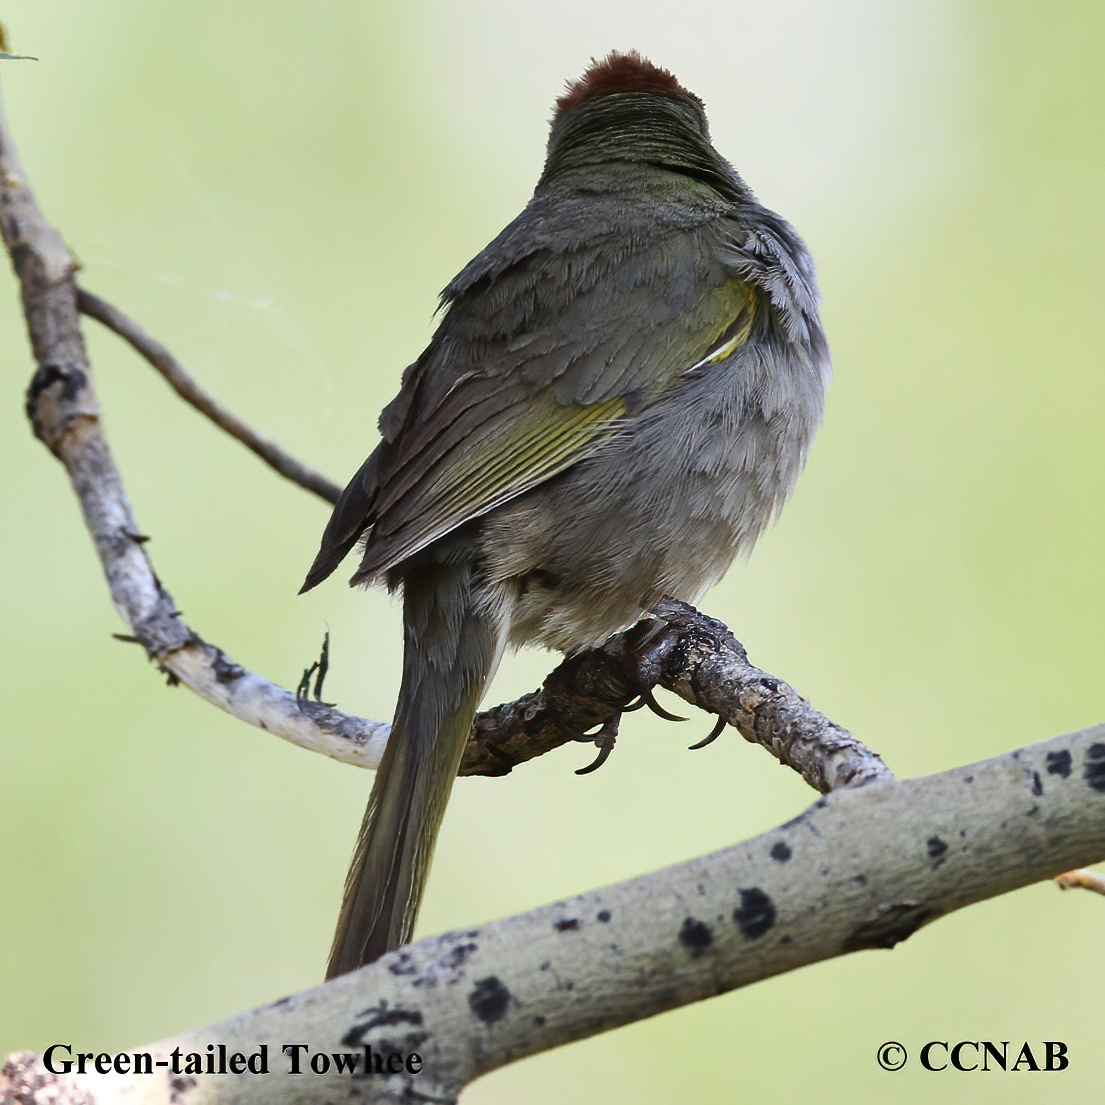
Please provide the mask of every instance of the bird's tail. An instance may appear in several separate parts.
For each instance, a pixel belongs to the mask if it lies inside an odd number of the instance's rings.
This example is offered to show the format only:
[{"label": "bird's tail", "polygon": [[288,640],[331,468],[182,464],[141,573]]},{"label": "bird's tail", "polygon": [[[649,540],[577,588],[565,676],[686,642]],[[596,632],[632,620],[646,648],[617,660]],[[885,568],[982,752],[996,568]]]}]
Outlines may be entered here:
[{"label": "bird's tail", "polygon": [[349,872],[326,975],[328,979],[364,965],[410,940],[439,827],[471,728],[476,709],[499,662],[508,628],[506,605],[475,583],[472,564],[433,565],[408,571],[404,580],[404,664],[400,693],[390,737],[376,775]]}]

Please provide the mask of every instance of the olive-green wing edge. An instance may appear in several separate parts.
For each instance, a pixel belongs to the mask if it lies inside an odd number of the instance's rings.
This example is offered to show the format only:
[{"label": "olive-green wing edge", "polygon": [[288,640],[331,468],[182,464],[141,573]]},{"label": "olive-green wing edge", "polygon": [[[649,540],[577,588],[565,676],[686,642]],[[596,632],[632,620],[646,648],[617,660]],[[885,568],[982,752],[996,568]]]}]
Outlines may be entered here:
[{"label": "olive-green wing edge", "polygon": [[[423,501],[415,516],[431,513],[435,520],[430,526],[401,525],[394,535],[376,532],[352,583],[363,583],[377,576],[468,521],[477,518],[560,473],[589,454],[618,429],[626,405],[620,396],[590,405],[562,405],[548,392],[521,422],[507,428],[504,434],[495,434],[484,448],[475,448],[446,467],[424,491],[415,491]],[[413,506],[407,501],[403,511],[409,515]]]}]

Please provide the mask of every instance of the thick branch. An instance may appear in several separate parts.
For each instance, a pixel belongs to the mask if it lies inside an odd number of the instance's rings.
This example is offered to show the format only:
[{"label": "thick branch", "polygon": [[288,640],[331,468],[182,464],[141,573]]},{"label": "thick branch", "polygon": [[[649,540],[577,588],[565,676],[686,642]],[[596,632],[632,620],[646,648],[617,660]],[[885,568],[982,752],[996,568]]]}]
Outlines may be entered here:
[{"label": "thick branch", "polygon": [[[52,1077],[29,1053],[12,1059],[0,1102],[36,1090],[56,1102],[206,1105],[253,1102],[451,1102],[472,1079],[523,1057],[821,960],[864,949],[892,947],[922,926],[958,908],[1105,857],[1105,725],[921,779],[836,790],[786,824],[732,848],[515,917],[420,941],[349,975],[263,1008],[139,1050],[167,1059],[175,1048],[203,1053],[211,1040],[247,1054],[268,1045],[269,1077],[201,1075],[173,1083],[171,1074]],[[312,1053],[417,1052],[425,1063],[421,1074],[351,1079],[347,1073],[290,1077],[283,1043],[307,1042]]]}]

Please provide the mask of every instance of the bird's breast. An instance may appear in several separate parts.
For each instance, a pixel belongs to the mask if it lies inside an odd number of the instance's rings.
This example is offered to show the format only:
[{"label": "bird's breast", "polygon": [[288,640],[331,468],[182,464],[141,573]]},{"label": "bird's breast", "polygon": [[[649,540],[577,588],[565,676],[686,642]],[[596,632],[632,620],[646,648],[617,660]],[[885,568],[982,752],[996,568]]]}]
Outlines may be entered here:
[{"label": "bird's breast", "polygon": [[823,368],[801,347],[765,340],[748,344],[739,354],[686,378],[634,418],[590,456],[546,483],[488,514],[481,527],[481,544],[489,575],[497,582],[511,582],[517,596],[512,642],[534,641],[569,653],[599,642],[634,621],[664,595],[692,602],[723,574],[739,551],[747,552],[793,488],[822,413],[825,385]]}]

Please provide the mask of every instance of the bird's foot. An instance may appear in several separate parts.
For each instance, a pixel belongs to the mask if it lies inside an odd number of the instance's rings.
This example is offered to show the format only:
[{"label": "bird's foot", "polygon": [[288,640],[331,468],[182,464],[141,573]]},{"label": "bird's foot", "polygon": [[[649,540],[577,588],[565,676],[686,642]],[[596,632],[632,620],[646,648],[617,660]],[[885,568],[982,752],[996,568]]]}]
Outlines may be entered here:
[{"label": "bird's foot", "polygon": [[[570,740],[594,743],[600,751],[592,763],[578,770],[576,774],[590,774],[606,762],[615,744],[623,714],[647,707],[660,717],[670,721],[681,722],[687,719],[669,711],[656,700],[654,691],[674,650],[684,640],[681,628],[670,624],[661,616],[651,616],[643,619],[602,649],[577,654],[564,662],[545,683],[554,724]],[[577,678],[580,670],[586,671],[605,650],[608,664],[616,659],[614,667],[604,669],[610,673],[593,681],[594,697],[608,702],[612,714],[596,729],[580,722],[584,719],[576,716],[571,698],[558,693],[560,679]],[[706,738],[690,747],[701,748],[715,740],[725,726],[725,720],[721,716]],[[603,671],[601,665],[593,670]]]},{"label": "bird's foot", "polygon": [[673,722],[681,722],[687,719],[668,711],[657,702],[653,691],[659,681],[665,662],[680,638],[679,634],[662,619],[646,618],[626,632],[627,661],[632,669],[627,673],[631,686],[636,690],[636,696],[623,708],[623,712],[632,712],[646,706],[656,715]]},{"label": "bird's foot", "polygon": [[[664,663],[677,643],[681,640],[681,634],[665,621],[657,618],[643,620],[627,633],[627,643],[636,667],[637,697],[623,708],[623,712],[630,712],[646,706],[656,715],[673,722],[680,722],[688,719],[668,711],[657,702],[654,695],[654,688],[659,679]],[[702,740],[689,746],[690,750],[698,750],[712,743],[721,733],[728,722],[719,714],[709,734]]]},{"label": "bird's foot", "polygon": [[596,770],[606,762],[614,746],[623,714],[647,707],[663,719],[677,722],[687,720],[668,711],[656,701],[653,690],[659,678],[664,661],[679,638],[663,620],[649,618],[643,620],[626,633],[627,659],[631,670],[627,673],[631,688],[636,692],[635,696],[604,723],[595,734],[587,734],[578,739],[593,741],[600,751],[591,765],[577,770],[576,774],[588,774]]}]

